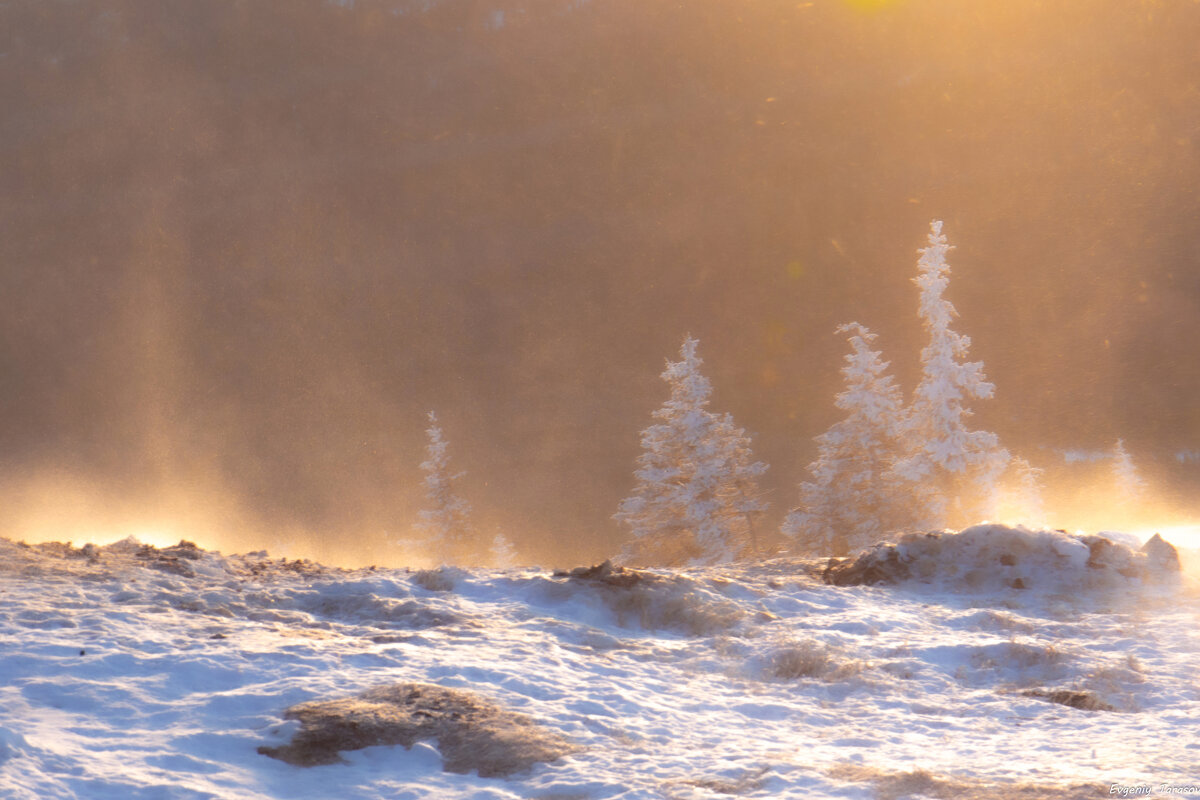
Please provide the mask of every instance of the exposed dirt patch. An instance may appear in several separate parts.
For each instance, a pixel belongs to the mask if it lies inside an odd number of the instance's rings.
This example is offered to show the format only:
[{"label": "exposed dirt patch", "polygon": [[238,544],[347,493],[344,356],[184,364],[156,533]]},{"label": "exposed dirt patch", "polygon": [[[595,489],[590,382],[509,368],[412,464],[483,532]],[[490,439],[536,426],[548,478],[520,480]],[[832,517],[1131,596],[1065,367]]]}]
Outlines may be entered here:
[{"label": "exposed dirt patch", "polygon": [[958,779],[951,776],[938,775],[922,770],[901,773],[887,772],[863,765],[843,764],[831,770],[829,774],[836,779],[872,784],[874,796],[879,800],[899,800],[911,797],[931,798],[938,800],[1085,800],[1109,796],[1109,787],[1089,784],[1042,784],[1019,782],[988,782]]},{"label": "exposed dirt patch", "polygon": [[893,584],[908,579],[910,575],[909,568],[900,558],[895,546],[886,545],[861,555],[856,558],[831,558],[821,576],[827,585],[844,586]]},{"label": "exposed dirt patch", "polygon": [[554,572],[556,577],[566,577],[573,581],[580,581],[622,588],[629,588],[643,584],[652,584],[664,580],[655,574],[614,565],[607,560],[601,564],[589,567],[580,567],[567,571]]},{"label": "exposed dirt patch", "polygon": [[455,588],[456,580],[459,576],[459,571],[448,567],[440,567],[436,568],[418,571],[413,575],[412,582],[428,591],[437,592],[449,592]]},{"label": "exposed dirt patch", "polygon": [[575,750],[565,739],[543,728],[530,718],[507,710],[473,692],[425,684],[399,684],[372,689],[354,697],[295,705],[285,711],[285,718],[299,720],[302,726],[289,745],[278,747],[259,747],[257,752],[300,766],[314,766],[341,762],[339,752],[378,745],[402,745],[407,748],[422,740],[434,740],[443,758],[445,771],[459,773],[477,772],[482,777],[503,777],[564,756]]},{"label": "exposed dirt patch", "polygon": [[1025,696],[1031,697],[1082,710],[1109,711],[1116,711],[1115,707],[1100,700],[1093,692],[1069,690],[1029,690],[1021,693]]},{"label": "exposed dirt patch", "polygon": [[745,612],[736,605],[687,577],[679,575],[665,575],[617,566],[607,561],[598,565],[553,573],[555,578],[566,578],[565,587],[569,590],[576,587],[596,592],[616,616],[619,624],[626,627],[636,625],[649,630],[674,630],[693,636],[708,635],[729,629],[745,618]]},{"label": "exposed dirt patch", "polygon": [[[161,571],[189,578],[195,577],[195,570],[189,562],[198,559],[201,555],[192,544],[190,550],[182,546],[189,544],[181,541],[179,546],[160,550],[150,545],[144,545],[136,552],[135,557],[149,567]],[[168,553],[172,549],[175,553]],[[181,556],[176,553],[186,554]]]},{"label": "exposed dirt patch", "polygon": [[865,663],[847,658],[835,648],[813,640],[805,640],[791,643],[775,649],[768,654],[763,665],[762,672],[764,677],[775,680],[791,681],[808,678],[824,680],[830,682],[847,680],[861,673],[866,667]]}]

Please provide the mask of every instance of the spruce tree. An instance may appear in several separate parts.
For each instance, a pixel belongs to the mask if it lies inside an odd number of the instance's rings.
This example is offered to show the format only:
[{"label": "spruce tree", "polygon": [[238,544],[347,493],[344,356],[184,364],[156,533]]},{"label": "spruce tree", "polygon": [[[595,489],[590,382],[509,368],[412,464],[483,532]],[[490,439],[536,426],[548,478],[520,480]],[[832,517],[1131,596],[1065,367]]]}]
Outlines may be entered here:
[{"label": "spruce tree", "polygon": [[971,413],[966,404],[971,400],[991,398],[995,387],[984,378],[982,362],[965,362],[971,339],[952,330],[949,324],[958,315],[952,304],[943,297],[950,271],[945,255],[951,248],[942,232],[942,221],[933,221],[928,239],[929,246],[920,251],[919,274],[914,280],[920,289],[919,313],[930,341],[921,353],[922,377],[911,403],[905,427],[907,456],[896,465],[895,476],[909,486],[913,504],[910,514],[912,525],[925,528],[975,522],[990,510],[995,499],[996,482],[1010,459],[993,432],[969,430],[966,422]]},{"label": "spruce tree", "polygon": [[725,560],[742,555],[763,556],[765,543],[760,540],[759,521],[770,505],[758,484],[758,480],[768,469],[766,463],[755,461],[751,447],[751,440],[743,428],[737,426],[728,412],[721,416],[717,430],[717,435],[722,444],[727,472],[726,484],[722,498],[733,517],[732,524],[739,531],[740,547]]},{"label": "spruce tree", "polygon": [[1034,466],[1023,457],[1013,456],[1005,473],[996,506],[1000,513],[999,521],[1024,525],[1034,528],[1043,527],[1047,524],[1042,481],[1044,471]]},{"label": "spruce tree", "polygon": [[838,327],[837,333],[847,333],[851,348],[842,371],[846,387],[835,398],[835,405],[847,415],[818,437],[818,458],[807,467],[813,479],[800,485],[800,505],[786,517],[782,530],[798,550],[840,556],[882,541],[900,522],[897,509],[898,489],[893,469],[901,454],[900,440],[904,409],[901,391],[886,371],[889,365],[871,345],[877,335],[855,322]]},{"label": "spruce tree", "polygon": [[1117,493],[1116,496],[1119,503],[1128,511],[1145,496],[1146,483],[1138,471],[1129,453],[1125,447],[1123,439],[1117,439],[1112,454],[1112,474]]},{"label": "spruce tree", "polygon": [[652,416],[658,421],[641,433],[642,452],[637,461],[635,491],[621,503],[615,518],[629,528],[633,537],[623,556],[628,560],[663,565],[718,563],[749,555],[753,550],[754,519],[767,508],[756,483],[767,466],[753,460],[749,439],[728,414],[718,415],[708,411],[712,384],[700,373],[701,359],[696,355],[698,340],[688,336],[682,345],[680,362],[669,362],[661,377],[671,386],[671,396]]},{"label": "spruce tree", "polygon": [[423,483],[426,497],[427,507],[419,512],[417,527],[422,530],[432,550],[442,564],[460,563],[469,557],[472,544],[473,532],[470,520],[470,505],[455,492],[454,484],[466,473],[453,473],[450,468],[448,446],[434,411],[429,411],[428,416],[426,459],[419,465],[424,474]]},{"label": "spruce tree", "polygon": [[497,532],[493,538],[489,551],[491,565],[498,568],[508,568],[516,565],[518,556],[516,549],[511,540],[502,532]]}]

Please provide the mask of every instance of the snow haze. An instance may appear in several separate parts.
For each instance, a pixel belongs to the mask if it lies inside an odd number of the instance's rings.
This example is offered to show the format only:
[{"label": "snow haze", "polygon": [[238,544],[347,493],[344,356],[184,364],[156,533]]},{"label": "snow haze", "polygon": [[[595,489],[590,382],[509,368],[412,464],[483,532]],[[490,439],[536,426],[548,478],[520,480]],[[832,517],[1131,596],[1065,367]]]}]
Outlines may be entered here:
[{"label": "snow haze", "polygon": [[[711,0],[674,4],[630,0],[267,2],[238,6],[88,0],[72,3],[6,3],[0,19],[0,532],[30,540],[194,540],[226,552],[259,548],[341,564],[412,563],[432,555],[388,544],[411,539],[422,509],[425,412],[436,409],[481,542],[505,532],[520,562],[570,565],[618,553],[628,534],[612,516],[633,488],[640,433],[665,397],[658,375],[689,333],[701,342],[713,405],[752,437],[770,507],[758,526],[773,535],[794,506],[821,434],[837,420],[843,324],[856,319],[872,331],[907,399],[920,379],[919,354],[926,341],[911,280],[930,220],[944,220],[954,271],[947,295],[995,394],[975,405],[974,424],[1043,472],[1050,523],[1073,530],[1183,523],[1195,518],[1200,462],[1176,456],[1200,450],[1194,398],[1200,390],[1196,85],[1200,7],[1190,2],[949,3],[938,0],[732,4]],[[1109,454],[1119,438],[1147,483],[1146,497],[1109,518],[1106,461],[1064,461],[1062,451]]]}]

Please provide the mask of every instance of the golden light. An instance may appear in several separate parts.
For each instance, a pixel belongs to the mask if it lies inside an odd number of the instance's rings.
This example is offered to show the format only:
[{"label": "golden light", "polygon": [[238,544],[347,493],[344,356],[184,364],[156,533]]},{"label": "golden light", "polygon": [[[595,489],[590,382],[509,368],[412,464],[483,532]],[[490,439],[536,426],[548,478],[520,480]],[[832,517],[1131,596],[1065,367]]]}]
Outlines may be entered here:
[{"label": "golden light", "polygon": [[233,543],[222,540],[222,513],[226,512],[215,493],[177,491],[123,496],[106,488],[60,471],[0,485],[0,498],[7,513],[3,518],[4,536],[33,544],[50,541],[70,542],[78,546],[89,543],[101,546],[132,537],[142,543],[162,548],[175,545],[185,539],[205,549],[219,549]]},{"label": "golden light", "polygon": [[147,527],[133,526],[126,529],[111,530],[99,533],[89,539],[94,543],[101,546],[132,537],[142,544],[151,545],[158,548],[163,548],[175,545],[187,537],[178,535],[167,527]]},{"label": "golden light", "polygon": [[847,5],[857,10],[866,12],[877,11],[894,4],[895,0],[843,0]]}]

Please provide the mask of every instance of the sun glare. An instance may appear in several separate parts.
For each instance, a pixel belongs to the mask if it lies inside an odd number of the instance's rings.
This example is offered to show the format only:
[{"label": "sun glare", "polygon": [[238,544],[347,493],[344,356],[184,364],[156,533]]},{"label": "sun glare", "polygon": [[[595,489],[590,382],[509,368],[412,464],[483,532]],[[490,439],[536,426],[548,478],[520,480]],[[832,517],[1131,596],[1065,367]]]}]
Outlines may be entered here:
[{"label": "sun glare", "polygon": [[877,11],[894,4],[895,0],[843,0],[847,5],[859,11]]},{"label": "sun glare", "polygon": [[177,545],[184,537],[164,527],[149,527],[143,528],[139,527],[105,534],[102,541],[97,541],[96,544],[104,544],[122,540],[131,536],[141,543],[161,548]]}]

